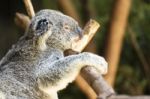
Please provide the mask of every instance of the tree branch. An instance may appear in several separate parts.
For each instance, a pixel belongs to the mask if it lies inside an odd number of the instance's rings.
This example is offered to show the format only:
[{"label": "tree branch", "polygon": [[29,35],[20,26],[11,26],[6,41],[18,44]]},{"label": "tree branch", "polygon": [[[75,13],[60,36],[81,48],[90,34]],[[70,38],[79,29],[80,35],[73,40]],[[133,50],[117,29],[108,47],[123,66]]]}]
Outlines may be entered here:
[{"label": "tree branch", "polygon": [[32,5],[31,0],[23,0],[26,8],[26,10],[30,18],[34,17],[35,15],[34,9]]},{"label": "tree branch", "polygon": [[101,76],[99,72],[97,72],[97,70],[95,68],[88,66],[86,67],[85,67],[81,70],[81,74],[82,76],[88,83],[93,89],[96,93],[98,97],[97,99],[105,99],[115,94],[114,89],[113,91],[112,87],[109,86],[106,82],[102,76],[102,74]]},{"label": "tree branch", "polygon": [[105,57],[109,65],[109,69],[107,75],[106,74],[105,78],[110,85],[114,86],[114,84],[115,80],[118,67],[119,59],[120,59],[120,55],[122,47],[122,45],[125,33],[126,25],[128,19],[129,11],[130,13],[131,1],[133,0],[114,0],[114,6],[113,8],[111,17],[109,27],[107,34],[107,36],[106,40],[107,40],[105,44],[105,50],[104,48],[105,54],[104,52],[105,56]]},{"label": "tree branch", "polygon": [[96,32],[100,26],[100,24],[94,20],[90,19],[85,26],[83,30],[84,31],[83,35],[84,33],[83,39],[79,41],[75,44],[74,43],[73,50],[81,52],[87,45],[89,43],[96,33]]},{"label": "tree branch", "polygon": [[30,21],[29,17],[21,13],[16,13],[15,18],[16,19],[14,19],[17,26],[22,28],[24,31],[29,25]]},{"label": "tree branch", "polygon": [[109,98],[107,99],[150,99],[150,96],[131,96],[123,95],[120,95],[116,96],[112,96]]}]

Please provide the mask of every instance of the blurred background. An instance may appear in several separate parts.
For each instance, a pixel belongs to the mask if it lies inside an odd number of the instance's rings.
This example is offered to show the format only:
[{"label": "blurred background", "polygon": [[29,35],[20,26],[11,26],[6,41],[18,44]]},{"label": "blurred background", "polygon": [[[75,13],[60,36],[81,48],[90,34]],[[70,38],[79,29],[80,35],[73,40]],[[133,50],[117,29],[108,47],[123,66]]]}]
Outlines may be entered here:
[{"label": "blurred background", "polygon": [[[94,38],[90,43],[85,50],[91,52],[98,54],[105,57],[109,64],[109,70],[108,75],[104,76],[106,80],[115,90],[118,94],[135,95],[150,95],[150,0],[32,0],[35,12],[36,12],[42,9],[51,9],[58,10],[76,19],[79,23],[82,28],[90,18],[94,19],[99,22],[101,26]],[[18,38],[24,34],[24,30],[20,28],[16,25],[14,21],[15,13],[18,12],[23,13],[27,15],[26,10],[24,4],[22,0],[1,0],[0,7],[0,59],[2,58],[11,46],[13,44],[18,40]],[[59,96],[62,99],[92,99],[94,94],[88,94],[89,89],[81,82],[83,81],[78,81],[78,85],[77,83],[70,84],[65,90],[59,92]]]}]

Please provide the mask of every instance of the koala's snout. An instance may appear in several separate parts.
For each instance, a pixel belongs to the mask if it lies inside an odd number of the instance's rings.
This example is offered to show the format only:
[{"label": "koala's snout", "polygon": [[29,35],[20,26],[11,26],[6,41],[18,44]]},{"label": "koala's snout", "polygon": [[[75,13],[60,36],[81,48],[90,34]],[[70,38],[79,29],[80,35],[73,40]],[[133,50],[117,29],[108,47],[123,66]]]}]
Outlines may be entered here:
[{"label": "koala's snout", "polygon": [[83,31],[79,26],[76,30],[76,34],[77,32],[79,36],[79,39],[82,39],[83,35]]}]

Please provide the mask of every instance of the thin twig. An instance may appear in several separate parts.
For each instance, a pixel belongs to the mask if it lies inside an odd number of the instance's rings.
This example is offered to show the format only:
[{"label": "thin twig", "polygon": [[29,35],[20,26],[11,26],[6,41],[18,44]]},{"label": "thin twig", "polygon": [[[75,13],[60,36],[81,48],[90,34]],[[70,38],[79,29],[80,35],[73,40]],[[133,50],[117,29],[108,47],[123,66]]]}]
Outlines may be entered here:
[{"label": "thin twig", "polygon": [[85,26],[83,31],[84,35],[82,40],[81,40],[75,44],[74,43],[73,50],[80,52],[84,49],[94,36],[96,33],[96,32],[100,26],[100,24],[94,20],[90,19],[90,20]]},{"label": "thin twig", "polygon": [[29,26],[30,21],[29,17],[21,13],[16,13],[15,17],[15,21],[16,25],[20,27],[24,30]]},{"label": "thin twig", "polygon": [[26,8],[26,10],[30,18],[34,17],[35,15],[34,9],[32,4],[31,1],[32,0],[23,0]]}]

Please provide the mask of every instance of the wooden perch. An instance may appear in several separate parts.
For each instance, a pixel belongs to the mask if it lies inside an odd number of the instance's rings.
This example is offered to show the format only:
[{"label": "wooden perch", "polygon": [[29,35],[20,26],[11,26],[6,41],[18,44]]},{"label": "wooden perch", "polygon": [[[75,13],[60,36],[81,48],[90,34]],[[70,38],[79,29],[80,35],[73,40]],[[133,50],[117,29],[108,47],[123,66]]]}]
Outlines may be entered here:
[{"label": "wooden perch", "polygon": [[108,85],[102,76],[102,75],[99,74],[95,68],[88,66],[86,67],[81,70],[81,74],[83,78],[87,81],[90,86],[91,86],[98,96],[98,98],[96,99],[105,99],[109,97],[110,96],[114,95],[115,93],[113,89],[112,90],[111,86]]},{"label": "wooden perch", "polygon": [[123,95],[120,95],[116,96],[112,96],[109,98],[107,99],[150,99],[150,96],[131,96]]},{"label": "wooden perch", "polygon": [[34,17],[35,15],[34,9],[32,5],[31,0],[23,0],[28,14],[30,18]]},{"label": "wooden perch", "polygon": [[84,33],[83,39],[76,43],[77,44],[72,44],[74,45],[72,49],[76,51],[80,52],[84,49],[94,36],[96,33],[96,32],[100,26],[99,23],[98,23],[94,20],[90,19],[92,20],[89,20],[89,21],[85,26],[83,30],[83,35]]}]

